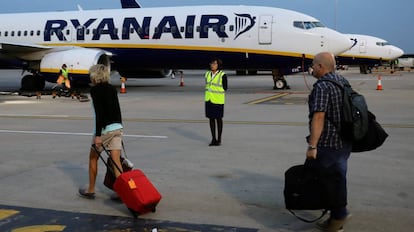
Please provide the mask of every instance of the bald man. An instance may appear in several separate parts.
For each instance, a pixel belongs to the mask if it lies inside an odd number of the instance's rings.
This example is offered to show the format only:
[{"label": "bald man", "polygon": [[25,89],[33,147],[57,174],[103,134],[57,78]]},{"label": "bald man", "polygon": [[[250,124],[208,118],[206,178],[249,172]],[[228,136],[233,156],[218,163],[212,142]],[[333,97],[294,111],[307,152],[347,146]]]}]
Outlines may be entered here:
[{"label": "bald man", "polygon": [[343,101],[342,89],[334,83],[325,80],[330,79],[334,80],[342,84],[348,82],[345,78],[335,73],[336,60],[333,54],[325,52],[317,54],[314,58],[312,66],[313,70],[312,74],[317,80],[309,97],[308,105],[309,107],[309,128],[310,134],[307,138],[308,146],[306,153],[307,163],[317,163],[338,173],[339,177],[337,191],[336,206],[330,209],[330,218],[322,223],[318,223],[317,226],[320,230],[332,232],[342,231],[344,225],[351,216],[347,209],[347,186],[346,182],[347,164],[352,148],[352,144],[342,139],[338,131],[337,125],[341,125],[341,118],[340,114]]}]

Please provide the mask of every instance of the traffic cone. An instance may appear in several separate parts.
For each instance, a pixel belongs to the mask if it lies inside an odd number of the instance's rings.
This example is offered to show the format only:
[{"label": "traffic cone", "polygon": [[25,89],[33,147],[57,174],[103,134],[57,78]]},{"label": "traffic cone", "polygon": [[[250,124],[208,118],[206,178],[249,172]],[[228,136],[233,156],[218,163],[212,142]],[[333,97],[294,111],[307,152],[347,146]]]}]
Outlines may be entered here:
[{"label": "traffic cone", "polygon": [[181,76],[180,79],[180,85],[178,86],[183,87],[184,87],[184,80],[183,73],[184,72],[180,71]]},{"label": "traffic cone", "polygon": [[126,79],[125,77],[121,77],[121,87],[120,92],[121,94],[125,94],[127,92],[126,89],[125,85]]},{"label": "traffic cone", "polygon": [[381,75],[378,75],[377,90],[383,90],[382,86]]}]

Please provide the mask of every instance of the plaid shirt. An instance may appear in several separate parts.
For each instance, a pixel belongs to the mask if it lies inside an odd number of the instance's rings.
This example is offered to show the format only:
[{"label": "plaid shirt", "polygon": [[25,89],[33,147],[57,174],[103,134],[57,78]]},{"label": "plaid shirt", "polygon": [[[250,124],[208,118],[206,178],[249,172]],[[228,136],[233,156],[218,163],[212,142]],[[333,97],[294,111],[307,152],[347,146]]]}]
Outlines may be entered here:
[{"label": "plaid shirt", "polygon": [[332,83],[328,81],[324,81],[324,79],[333,79],[343,83],[344,78],[336,73],[328,73],[322,77],[313,85],[313,89],[308,99],[309,113],[309,129],[310,129],[312,117],[315,112],[325,112],[325,117],[324,128],[322,132],[321,136],[318,142],[318,147],[325,147],[330,148],[339,149],[343,148],[343,142],[339,134],[335,125],[340,125],[341,121],[341,108],[343,100],[342,91],[339,87]]}]

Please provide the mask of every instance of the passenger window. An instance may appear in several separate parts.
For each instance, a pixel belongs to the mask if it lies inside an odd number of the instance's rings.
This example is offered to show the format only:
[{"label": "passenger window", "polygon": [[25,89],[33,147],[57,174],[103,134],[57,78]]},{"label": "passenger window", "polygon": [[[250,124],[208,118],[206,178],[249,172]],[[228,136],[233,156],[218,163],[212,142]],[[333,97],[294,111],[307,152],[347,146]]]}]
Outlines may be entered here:
[{"label": "passenger window", "polygon": [[8,35],[8,31],[5,32],[5,37],[9,36]]},{"label": "passenger window", "polygon": [[39,29],[36,34],[38,35],[36,36],[40,36],[41,32]]},{"label": "passenger window", "polygon": [[21,35],[21,31],[18,31],[17,34],[18,37],[22,36]]},{"label": "passenger window", "polygon": [[11,33],[12,38],[13,36],[14,38],[15,33],[13,30]]},{"label": "passenger window", "polygon": [[33,36],[34,35],[34,31],[32,31],[34,30],[30,31],[30,36]]},{"label": "passenger window", "polygon": [[24,36],[27,36],[28,35],[28,31],[24,31]]}]

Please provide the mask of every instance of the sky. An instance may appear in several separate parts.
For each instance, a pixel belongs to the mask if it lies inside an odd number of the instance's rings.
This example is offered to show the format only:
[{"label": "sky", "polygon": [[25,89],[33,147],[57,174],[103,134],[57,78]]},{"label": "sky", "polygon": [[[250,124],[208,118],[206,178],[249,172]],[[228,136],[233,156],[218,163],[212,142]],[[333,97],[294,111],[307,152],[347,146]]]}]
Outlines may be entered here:
[{"label": "sky", "polygon": [[[400,48],[407,54],[414,54],[414,28],[412,24],[414,21],[414,0],[301,0],[192,0],[138,0],[140,4],[144,7],[182,6],[191,5],[251,5],[275,7],[288,9],[300,12],[314,17],[318,19],[327,26],[342,33],[357,34],[361,34],[379,37]],[[113,9],[121,7],[120,0],[9,0],[0,0],[0,13],[27,12],[58,11],[77,10],[78,3],[84,10],[105,9]]]}]

